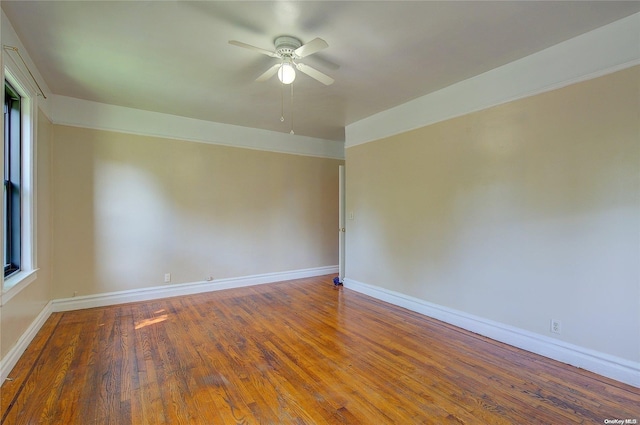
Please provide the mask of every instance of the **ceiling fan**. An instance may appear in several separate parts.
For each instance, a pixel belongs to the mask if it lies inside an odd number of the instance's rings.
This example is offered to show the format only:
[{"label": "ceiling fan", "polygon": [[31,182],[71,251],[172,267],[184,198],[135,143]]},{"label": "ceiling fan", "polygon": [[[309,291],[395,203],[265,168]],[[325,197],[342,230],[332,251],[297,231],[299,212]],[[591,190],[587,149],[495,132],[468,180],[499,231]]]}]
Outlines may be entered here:
[{"label": "ceiling fan", "polygon": [[303,45],[299,39],[291,36],[279,36],[274,41],[275,51],[271,51],[257,47],[235,40],[230,40],[229,44],[256,51],[260,53],[271,57],[280,59],[280,62],[271,67],[255,80],[259,82],[265,81],[277,74],[280,81],[284,84],[290,84],[294,81],[296,73],[296,69],[322,83],[328,85],[333,83],[334,79],[319,71],[309,66],[298,61],[298,60],[313,54],[328,47],[327,42],[320,38],[316,38],[309,42]]}]

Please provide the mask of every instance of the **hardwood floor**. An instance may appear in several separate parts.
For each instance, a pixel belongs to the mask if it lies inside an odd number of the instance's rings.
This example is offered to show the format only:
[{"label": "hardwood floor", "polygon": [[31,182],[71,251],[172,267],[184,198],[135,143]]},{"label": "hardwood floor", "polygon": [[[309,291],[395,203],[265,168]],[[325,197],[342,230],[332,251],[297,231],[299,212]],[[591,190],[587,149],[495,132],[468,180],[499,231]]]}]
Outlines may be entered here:
[{"label": "hardwood floor", "polygon": [[2,424],[343,424],[529,424],[606,423],[604,419],[640,419],[640,389],[636,388],[520,350],[334,285],[329,276],[139,303],[52,314],[1,388]]}]

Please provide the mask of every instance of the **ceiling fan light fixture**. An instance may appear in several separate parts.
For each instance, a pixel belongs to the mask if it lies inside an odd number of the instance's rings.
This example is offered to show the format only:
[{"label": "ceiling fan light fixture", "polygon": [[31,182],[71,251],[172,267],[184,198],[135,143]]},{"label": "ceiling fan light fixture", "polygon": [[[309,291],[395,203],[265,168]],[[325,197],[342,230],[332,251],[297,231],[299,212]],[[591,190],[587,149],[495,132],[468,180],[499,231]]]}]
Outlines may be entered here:
[{"label": "ceiling fan light fixture", "polygon": [[282,64],[278,70],[278,75],[277,73],[279,79],[282,83],[287,85],[292,83],[295,79],[296,75],[295,69],[290,61],[287,61]]}]

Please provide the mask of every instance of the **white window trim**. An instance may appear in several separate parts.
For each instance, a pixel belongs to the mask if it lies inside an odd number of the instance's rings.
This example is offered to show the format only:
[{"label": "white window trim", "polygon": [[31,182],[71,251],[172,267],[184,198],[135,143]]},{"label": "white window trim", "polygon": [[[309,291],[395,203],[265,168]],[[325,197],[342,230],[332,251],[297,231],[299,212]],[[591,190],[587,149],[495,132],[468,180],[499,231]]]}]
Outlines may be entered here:
[{"label": "white window trim", "polygon": [[[3,86],[6,79],[21,97],[21,150],[22,165],[21,188],[21,204],[22,208],[21,225],[21,270],[4,281],[4,275],[0,276],[0,281],[2,285],[2,295],[0,299],[0,305],[3,305],[37,279],[37,263],[36,258],[37,246],[35,213],[36,209],[36,194],[37,168],[36,158],[37,124],[37,93],[27,76],[23,73],[15,62],[7,59],[4,64]],[[4,161],[0,162],[0,171],[4,166]]]},{"label": "white window trim", "polygon": [[0,306],[4,305],[15,296],[24,289],[31,283],[37,279],[37,269],[35,270],[26,271],[22,270],[14,274],[4,281],[6,289],[2,291],[2,294],[0,300]]}]

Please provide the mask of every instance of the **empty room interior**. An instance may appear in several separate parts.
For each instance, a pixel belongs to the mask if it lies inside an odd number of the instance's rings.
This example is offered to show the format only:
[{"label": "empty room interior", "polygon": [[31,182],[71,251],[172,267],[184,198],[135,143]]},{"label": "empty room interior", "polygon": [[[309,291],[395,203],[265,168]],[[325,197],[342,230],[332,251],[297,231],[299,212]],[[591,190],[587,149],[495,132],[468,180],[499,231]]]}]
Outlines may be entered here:
[{"label": "empty room interior", "polygon": [[5,264],[0,302],[0,424],[334,424],[457,423],[473,424],[640,423],[640,1],[465,2],[407,1],[1,1],[0,34],[4,83],[4,157],[3,249]]}]

